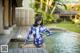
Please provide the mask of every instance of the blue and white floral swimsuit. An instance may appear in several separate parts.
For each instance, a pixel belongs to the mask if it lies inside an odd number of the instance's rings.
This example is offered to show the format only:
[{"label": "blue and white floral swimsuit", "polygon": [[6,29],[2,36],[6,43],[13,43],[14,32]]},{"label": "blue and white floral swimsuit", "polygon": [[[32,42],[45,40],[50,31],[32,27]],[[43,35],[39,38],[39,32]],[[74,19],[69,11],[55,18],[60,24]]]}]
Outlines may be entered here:
[{"label": "blue and white floral swimsuit", "polygon": [[34,44],[37,46],[42,46],[43,42],[43,38],[42,33],[47,32],[48,34],[49,35],[50,35],[50,31],[46,29],[46,27],[45,26],[41,26],[37,27],[32,26],[29,31],[29,33],[27,37],[27,39],[29,39],[31,33],[34,37]]}]

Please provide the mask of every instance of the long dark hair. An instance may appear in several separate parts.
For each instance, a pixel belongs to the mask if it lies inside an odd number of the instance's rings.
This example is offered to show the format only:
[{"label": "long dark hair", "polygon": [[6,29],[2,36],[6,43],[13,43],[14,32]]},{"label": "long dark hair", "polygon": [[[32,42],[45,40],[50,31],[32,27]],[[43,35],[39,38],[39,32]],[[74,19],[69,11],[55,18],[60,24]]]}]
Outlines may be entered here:
[{"label": "long dark hair", "polygon": [[35,27],[37,27],[39,25],[38,22],[41,21],[40,25],[43,26],[43,19],[41,14],[36,14],[35,17],[35,21],[33,25]]}]

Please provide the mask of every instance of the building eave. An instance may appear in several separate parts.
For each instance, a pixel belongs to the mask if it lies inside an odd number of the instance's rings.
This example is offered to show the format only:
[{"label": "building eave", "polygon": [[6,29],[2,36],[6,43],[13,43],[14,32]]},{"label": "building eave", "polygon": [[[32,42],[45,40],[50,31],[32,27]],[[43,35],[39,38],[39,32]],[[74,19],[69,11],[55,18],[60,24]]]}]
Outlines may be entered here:
[{"label": "building eave", "polygon": [[23,0],[11,0],[14,1],[16,7],[22,7],[22,4]]}]

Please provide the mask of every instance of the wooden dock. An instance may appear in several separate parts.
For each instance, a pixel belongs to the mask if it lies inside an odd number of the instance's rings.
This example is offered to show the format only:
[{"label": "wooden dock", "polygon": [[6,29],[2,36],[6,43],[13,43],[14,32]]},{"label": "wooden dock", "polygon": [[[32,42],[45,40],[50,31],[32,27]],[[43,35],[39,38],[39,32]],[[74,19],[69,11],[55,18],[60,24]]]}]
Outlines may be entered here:
[{"label": "wooden dock", "polygon": [[[43,46],[39,48],[35,47],[35,45],[31,43],[25,44],[23,42],[19,42],[14,48],[9,48],[9,49],[8,53],[48,53],[48,50],[47,52],[46,48],[44,43]],[[13,45],[15,44],[10,44]],[[15,43],[16,45],[16,42]],[[9,45],[9,47],[10,47],[10,46]]]},{"label": "wooden dock", "polygon": [[[25,40],[23,40],[27,31],[28,27],[26,28],[27,27],[23,27],[19,28],[19,29],[20,30],[12,32],[10,35],[6,35],[0,36],[0,40],[3,40],[1,41],[0,42],[1,46],[3,44],[9,44],[12,38],[14,41],[13,42],[17,43],[18,42],[22,42],[22,43],[18,45],[14,48],[9,48],[7,53],[48,53],[48,51],[47,51],[44,43],[43,46],[40,48],[36,48],[34,44],[30,43],[31,44],[26,44],[25,46],[24,41]],[[13,43],[12,45],[14,45]],[[21,36],[20,37],[20,35],[21,35]],[[19,47],[18,48],[18,46],[19,46]]]},{"label": "wooden dock", "polygon": [[7,53],[48,53],[46,49],[44,48],[12,48],[14,49],[9,49],[9,52]]}]

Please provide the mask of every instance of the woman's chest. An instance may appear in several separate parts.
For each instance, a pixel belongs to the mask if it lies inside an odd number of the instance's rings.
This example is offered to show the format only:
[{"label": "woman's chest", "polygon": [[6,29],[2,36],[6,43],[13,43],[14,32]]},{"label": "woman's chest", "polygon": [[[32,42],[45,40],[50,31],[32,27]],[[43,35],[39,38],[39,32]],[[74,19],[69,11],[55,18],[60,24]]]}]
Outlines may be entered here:
[{"label": "woman's chest", "polygon": [[33,28],[32,32],[34,33],[32,34],[38,34],[43,32],[44,30],[44,28],[42,27],[35,27],[37,28]]}]

